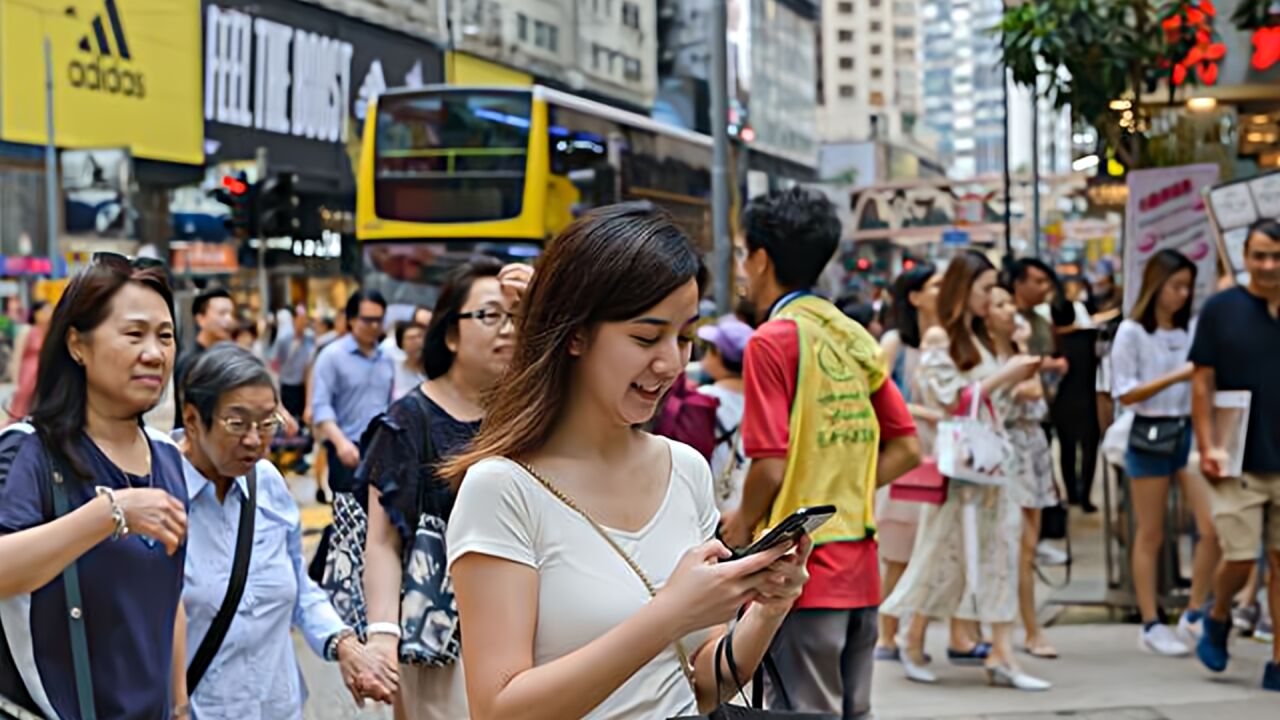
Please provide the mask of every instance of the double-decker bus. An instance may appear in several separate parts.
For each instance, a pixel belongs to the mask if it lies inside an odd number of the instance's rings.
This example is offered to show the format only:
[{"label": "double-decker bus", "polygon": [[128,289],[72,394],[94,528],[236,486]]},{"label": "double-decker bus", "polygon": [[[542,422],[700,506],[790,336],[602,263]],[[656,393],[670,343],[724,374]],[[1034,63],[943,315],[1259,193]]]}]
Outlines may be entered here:
[{"label": "double-decker bus", "polygon": [[712,144],[709,137],[540,85],[521,89],[435,86],[419,89],[390,91],[378,97],[365,126],[358,170],[356,228],[362,251],[365,287],[381,290],[391,304],[433,304],[442,278],[452,267],[479,253],[507,261],[527,261],[537,256],[544,244],[585,209],[624,200],[647,199],[669,210],[705,253],[712,247],[710,209]]}]

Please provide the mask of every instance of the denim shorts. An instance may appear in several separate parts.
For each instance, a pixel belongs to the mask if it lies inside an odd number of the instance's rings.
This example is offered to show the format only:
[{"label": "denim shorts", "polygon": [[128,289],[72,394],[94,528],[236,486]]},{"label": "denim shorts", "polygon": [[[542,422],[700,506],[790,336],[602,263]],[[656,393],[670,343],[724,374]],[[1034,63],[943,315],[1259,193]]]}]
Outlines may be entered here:
[{"label": "denim shorts", "polygon": [[1145,452],[1128,447],[1125,454],[1125,472],[1129,478],[1154,477],[1169,477],[1188,466],[1192,442],[1191,425],[1188,421],[1178,442],[1177,449],[1173,455],[1165,456]]}]

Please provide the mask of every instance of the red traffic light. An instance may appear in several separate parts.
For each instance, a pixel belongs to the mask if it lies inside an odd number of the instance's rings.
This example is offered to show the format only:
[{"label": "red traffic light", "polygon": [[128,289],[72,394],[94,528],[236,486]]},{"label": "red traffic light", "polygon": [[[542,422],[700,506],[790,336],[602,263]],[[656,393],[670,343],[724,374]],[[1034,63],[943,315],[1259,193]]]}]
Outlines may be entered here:
[{"label": "red traffic light", "polygon": [[915,268],[916,264],[915,260],[908,258],[904,258],[902,263],[903,271],[905,272],[913,270]]},{"label": "red traffic light", "polygon": [[871,269],[871,263],[870,259],[864,257],[858,259],[856,264],[857,270],[864,272]]},{"label": "red traffic light", "polygon": [[233,195],[244,195],[248,190],[248,185],[245,181],[231,175],[227,175],[222,178],[222,185]]}]

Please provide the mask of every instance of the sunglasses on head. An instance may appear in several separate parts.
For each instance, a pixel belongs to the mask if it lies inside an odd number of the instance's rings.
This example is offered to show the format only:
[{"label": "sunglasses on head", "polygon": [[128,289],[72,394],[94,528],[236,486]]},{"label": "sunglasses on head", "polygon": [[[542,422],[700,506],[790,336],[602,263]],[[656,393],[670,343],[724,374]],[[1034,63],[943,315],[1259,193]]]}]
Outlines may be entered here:
[{"label": "sunglasses on head", "polygon": [[109,264],[136,270],[149,269],[162,269],[166,267],[164,262],[157,258],[137,256],[132,257],[118,253],[105,251],[94,252],[91,258],[91,263]]}]

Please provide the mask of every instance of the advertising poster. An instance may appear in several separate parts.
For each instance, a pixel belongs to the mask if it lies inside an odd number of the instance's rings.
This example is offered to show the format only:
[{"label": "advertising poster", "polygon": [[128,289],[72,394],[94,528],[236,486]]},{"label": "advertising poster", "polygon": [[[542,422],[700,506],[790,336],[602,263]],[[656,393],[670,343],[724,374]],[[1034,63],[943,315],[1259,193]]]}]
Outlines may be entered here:
[{"label": "advertising poster", "polygon": [[1163,249],[1171,249],[1183,253],[1195,263],[1198,269],[1195,291],[1195,313],[1215,291],[1217,280],[1217,245],[1203,190],[1219,181],[1219,167],[1213,164],[1191,165],[1129,172],[1124,253],[1124,276],[1125,308],[1126,314],[1137,301],[1145,268],[1151,256]]}]

